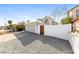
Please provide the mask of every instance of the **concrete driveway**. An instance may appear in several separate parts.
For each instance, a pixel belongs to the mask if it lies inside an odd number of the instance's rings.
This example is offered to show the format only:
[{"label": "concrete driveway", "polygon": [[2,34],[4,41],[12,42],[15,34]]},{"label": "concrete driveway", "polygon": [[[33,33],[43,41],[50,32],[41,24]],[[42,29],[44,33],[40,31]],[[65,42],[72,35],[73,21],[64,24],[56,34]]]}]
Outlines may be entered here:
[{"label": "concrete driveway", "polygon": [[20,54],[24,53],[22,54],[26,53],[39,54],[72,54],[73,52],[71,46],[69,42],[61,39],[60,38],[45,36],[41,35],[32,33],[30,32],[18,32],[16,33],[12,33],[15,35],[16,39],[11,40],[3,42],[0,42],[0,53],[14,53],[12,54],[17,53],[22,53]]}]

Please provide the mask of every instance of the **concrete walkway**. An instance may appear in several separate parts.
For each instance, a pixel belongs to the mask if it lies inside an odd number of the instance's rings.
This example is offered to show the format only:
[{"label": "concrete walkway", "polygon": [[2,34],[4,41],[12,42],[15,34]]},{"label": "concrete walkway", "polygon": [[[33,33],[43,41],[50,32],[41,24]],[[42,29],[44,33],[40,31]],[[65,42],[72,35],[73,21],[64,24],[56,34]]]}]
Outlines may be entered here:
[{"label": "concrete walkway", "polygon": [[73,52],[71,46],[69,42],[61,39],[60,38],[45,36],[41,35],[28,32],[16,32],[18,33],[14,33],[12,34],[16,37],[15,38],[11,38],[12,40],[1,42],[0,43],[0,53],[28,53],[37,54],[35,53],[42,54],[72,54]]}]

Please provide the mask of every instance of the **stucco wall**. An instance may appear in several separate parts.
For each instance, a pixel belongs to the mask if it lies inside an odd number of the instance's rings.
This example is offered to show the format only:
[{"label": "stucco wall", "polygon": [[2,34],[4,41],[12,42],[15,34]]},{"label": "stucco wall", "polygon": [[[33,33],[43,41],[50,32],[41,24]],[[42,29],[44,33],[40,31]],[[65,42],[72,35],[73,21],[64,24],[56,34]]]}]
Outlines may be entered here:
[{"label": "stucco wall", "polygon": [[60,38],[67,40],[68,40],[68,36],[69,38],[68,33],[71,32],[71,24],[67,24],[69,25],[44,25],[44,35],[52,36]]},{"label": "stucco wall", "polygon": [[72,21],[74,21],[76,18],[76,10],[72,10],[71,12],[70,10],[69,16],[72,17]]},{"label": "stucco wall", "polygon": [[[71,24],[67,24],[69,25],[44,25],[44,35],[52,36],[61,38],[67,40],[69,36],[68,35],[69,32],[71,32]],[[30,26],[32,25],[26,27],[26,31],[33,32],[39,34],[40,34],[40,25],[38,25]]]},{"label": "stucco wall", "polygon": [[76,20],[77,17],[79,19],[77,16],[76,18],[76,13],[78,9],[79,11],[79,6],[75,8],[69,12],[69,16],[73,18],[72,21]]},{"label": "stucco wall", "polygon": [[79,54],[79,37],[76,35],[79,35],[79,34],[73,33],[74,34],[70,35],[70,40],[69,41],[72,47],[74,54]]},{"label": "stucco wall", "polygon": [[73,23],[74,27],[75,30],[78,31],[79,31],[79,20],[78,20]]}]

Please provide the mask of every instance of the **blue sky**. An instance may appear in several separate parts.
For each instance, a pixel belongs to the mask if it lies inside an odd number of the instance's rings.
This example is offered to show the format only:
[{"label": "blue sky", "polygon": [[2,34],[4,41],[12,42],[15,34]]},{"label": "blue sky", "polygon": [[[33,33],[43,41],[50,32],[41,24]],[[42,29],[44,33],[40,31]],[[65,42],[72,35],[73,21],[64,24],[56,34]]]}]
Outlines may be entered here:
[{"label": "blue sky", "polygon": [[7,20],[11,20],[16,23],[18,22],[30,20],[31,21],[35,20],[39,18],[43,18],[45,16],[50,16],[52,12],[53,14],[54,11],[53,10],[57,8],[59,8],[61,11],[62,7],[65,7],[66,6],[68,10],[69,10],[75,6],[77,5],[73,4],[65,4],[67,5],[63,4],[0,4],[0,25],[4,25],[5,22],[7,22]]}]

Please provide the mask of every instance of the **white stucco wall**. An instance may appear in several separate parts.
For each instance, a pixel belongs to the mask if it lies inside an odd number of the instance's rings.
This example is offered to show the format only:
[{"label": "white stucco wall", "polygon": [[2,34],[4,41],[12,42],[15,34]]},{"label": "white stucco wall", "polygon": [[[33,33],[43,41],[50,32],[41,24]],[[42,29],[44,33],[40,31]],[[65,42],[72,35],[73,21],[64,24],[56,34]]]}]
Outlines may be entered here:
[{"label": "white stucco wall", "polygon": [[76,23],[76,30],[79,31],[79,23]]},{"label": "white stucco wall", "polygon": [[79,54],[79,34],[75,33],[74,33],[70,35],[70,40],[69,41],[72,47],[74,54]]},{"label": "white stucco wall", "polygon": [[67,24],[69,25],[44,25],[44,35],[52,36],[60,38],[67,40],[69,38],[68,33],[71,32],[71,24]]},{"label": "white stucco wall", "polygon": [[[44,25],[44,35],[52,36],[61,38],[67,40],[69,38],[68,33],[71,32],[71,24],[67,24],[69,25]],[[40,34],[40,25],[35,25],[33,26],[29,25],[31,26],[26,26],[26,31],[33,32],[39,34]]]}]

